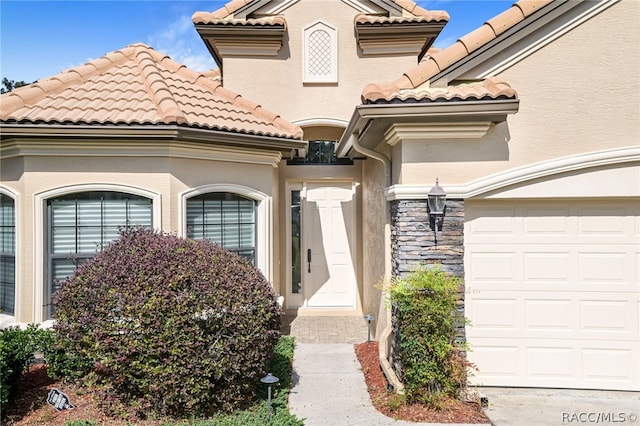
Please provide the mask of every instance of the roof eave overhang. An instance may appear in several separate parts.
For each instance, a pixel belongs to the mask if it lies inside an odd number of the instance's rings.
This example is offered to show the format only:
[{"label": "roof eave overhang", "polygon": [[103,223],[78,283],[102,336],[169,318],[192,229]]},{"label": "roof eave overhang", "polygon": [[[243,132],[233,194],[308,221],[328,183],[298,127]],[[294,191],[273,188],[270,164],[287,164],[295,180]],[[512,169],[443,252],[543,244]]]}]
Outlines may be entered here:
[{"label": "roof eave overhang", "polygon": [[114,126],[76,125],[2,123],[1,139],[6,140],[18,138],[76,139],[116,139],[162,141],[172,140],[198,143],[251,148],[289,153],[292,149],[304,149],[308,146],[304,140],[279,137],[205,129],[199,129],[173,125],[158,125],[148,126],[140,125]]},{"label": "roof eave overhang", "polygon": [[508,115],[516,113],[519,108],[519,98],[508,99],[442,102],[366,104],[357,106],[341,139],[336,150],[337,156],[346,157],[353,155],[352,135],[357,135],[359,144],[365,147],[373,149],[382,141],[387,130],[395,124],[425,123],[486,122],[497,123],[505,121]]},{"label": "roof eave overhang", "polygon": [[222,69],[224,56],[277,56],[282,48],[286,31],[286,26],[281,24],[267,25],[241,25],[221,24],[195,24],[195,28],[219,67]]},{"label": "roof eave overhang", "polygon": [[419,55],[419,60],[431,46],[442,30],[448,21],[433,21],[431,22],[365,23],[356,23],[355,27],[357,40],[358,44],[364,55],[414,54]]},{"label": "roof eave overhang", "polygon": [[[502,33],[494,39],[457,61],[451,64],[430,78],[431,84],[447,84],[458,79],[480,79],[499,74],[524,58],[545,46],[587,20],[621,0],[600,0],[596,1],[580,0],[557,0],[549,3],[512,27]],[[508,56],[482,72],[482,64],[491,59],[497,56]],[[554,29],[550,34],[544,33],[545,29]],[[508,53],[515,49],[513,56]],[[538,32],[541,36],[536,39]]]}]

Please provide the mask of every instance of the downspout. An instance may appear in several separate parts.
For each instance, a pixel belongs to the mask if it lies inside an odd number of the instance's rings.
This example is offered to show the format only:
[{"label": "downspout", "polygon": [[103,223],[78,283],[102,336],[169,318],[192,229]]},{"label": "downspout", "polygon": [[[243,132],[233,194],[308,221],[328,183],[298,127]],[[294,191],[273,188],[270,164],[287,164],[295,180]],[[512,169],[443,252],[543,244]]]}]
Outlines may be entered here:
[{"label": "downspout", "polygon": [[[404,394],[404,387],[398,378],[389,361],[390,339],[392,334],[391,319],[391,312],[386,309],[386,317],[387,315],[386,325],[378,340],[379,344],[379,363],[384,374],[396,393]],[[349,137],[349,141],[353,147],[355,151],[383,163],[385,178],[387,187],[391,186],[391,162],[389,158],[383,154],[364,147],[360,145],[358,136],[352,133]],[[388,265],[391,257],[389,245],[385,245],[385,263]],[[385,240],[390,241],[390,231],[388,227],[385,228]],[[386,222],[390,224],[389,211],[387,207],[386,212]],[[384,306],[384,289],[383,289],[381,302],[380,306]]]}]

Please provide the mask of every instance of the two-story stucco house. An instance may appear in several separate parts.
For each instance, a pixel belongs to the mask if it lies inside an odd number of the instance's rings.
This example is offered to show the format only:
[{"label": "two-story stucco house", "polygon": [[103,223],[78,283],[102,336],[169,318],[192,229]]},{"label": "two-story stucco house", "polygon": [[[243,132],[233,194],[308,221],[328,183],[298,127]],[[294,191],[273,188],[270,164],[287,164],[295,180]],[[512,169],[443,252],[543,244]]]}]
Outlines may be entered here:
[{"label": "two-story stucco house", "polygon": [[[473,380],[484,385],[640,390],[640,44],[640,3],[632,0],[522,0],[443,50],[431,46],[451,17],[444,11],[427,11],[409,0],[235,0],[215,12],[195,12],[193,24],[220,68],[215,72],[196,73],[145,45],[134,44],[78,67],[1,96],[0,271],[0,317],[3,324],[50,320],[50,300],[61,280],[115,237],[119,226],[148,226],[192,238],[208,238],[250,259],[270,280],[288,312],[303,315],[377,316],[377,338],[389,335],[380,282],[408,272],[418,262],[441,263],[443,269],[465,278],[464,311],[471,322],[465,332],[472,349],[468,358],[480,368]],[[426,199],[437,178],[448,198],[442,229],[433,225]]]}]

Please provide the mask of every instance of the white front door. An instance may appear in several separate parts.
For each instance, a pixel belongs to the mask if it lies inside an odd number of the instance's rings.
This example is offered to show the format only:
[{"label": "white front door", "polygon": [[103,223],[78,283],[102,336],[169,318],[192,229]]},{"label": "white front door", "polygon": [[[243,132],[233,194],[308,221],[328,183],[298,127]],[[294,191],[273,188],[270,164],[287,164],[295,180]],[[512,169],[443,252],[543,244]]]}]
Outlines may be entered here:
[{"label": "white front door", "polygon": [[355,249],[355,207],[354,190],[351,183],[332,183],[327,184],[319,183],[310,183],[303,185],[300,200],[300,247],[292,251],[300,257],[292,260],[299,270],[293,286],[302,300],[296,303],[296,295],[290,299],[289,307],[316,308],[355,308],[356,296]]}]

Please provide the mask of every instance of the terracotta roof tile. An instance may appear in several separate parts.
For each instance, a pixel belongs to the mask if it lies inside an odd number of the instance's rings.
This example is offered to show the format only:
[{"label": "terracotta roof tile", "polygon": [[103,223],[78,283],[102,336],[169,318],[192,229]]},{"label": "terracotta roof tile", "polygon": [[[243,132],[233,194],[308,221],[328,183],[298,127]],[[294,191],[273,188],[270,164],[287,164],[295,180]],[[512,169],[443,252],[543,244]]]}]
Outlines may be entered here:
[{"label": "terracotta roof tile", "polygon": [[491,19],[475,30],[458,39],[455,43],[448,47],[439,51],[430,51],[416,67],[404,73],[402,77],[390,83],[372,83],[366,86],[362,93],[362,100],[369,102],[382,99],[394,99],[394,94],[400,97],[400,91],[407,88],[403,85],[409,80],[413,89],[423,85],[440,72],[496,38],[500,34],[517,24],[533,13],[554,0],[520,0],[504,12]]},{"label": "terracotta roof tile", "polygon": [[257,18],[243,19],[220,18],[216,12],[211,13],[205,12],[195,12],[192,17],[193,24],[223,25],[224,26],[286,26],[286,20],[280,16],[273,16]]},{"label": "terracotta roof tile", "polygon": [[407,16],[391,17],[360,14],[356,15],[354,20],[356,24],[361,25],[372,24],[370,25],[379,24],[402,23],[415,23],[448,21],[448,14],[444,13],[445,14],[435,14],[424,16]]},{"label": "terracotta roof tile", "polygon": [[[283,17],[276,16],[253,19],[233,19],[233,16],[236,11],[255,0],[233,0],[214,12],[195,12],[192,17],[193,24],[215,24],[238,25],[285,25],[285,21]],[[392,0],[396,4],[414,16],[395,17],[391,18],[387,17],[364,15],[358,15],[355,22],[358,24],[373,24],[407,22],[418,22],[449,21],[449,14],[445,11],[429,11],[419,6],[414,2],[410,0]]]},{"label": "terracotta roof tile", "polygon": [[0,122],[30,122],[88,124],[175,124],[208,129],[295,139],[302,139],[302,130],[261,107],[222,87],[219,80],[211,79],[210,74],[197,73],[143,44],[135,44],[78,67],[0,96]]},{"label": "terracotta roof tile", "polygon": [[374,94],[369,98],[364,100],[365,103],[385,103],[390,101],[411,102],[419,101],[424,103],[462,101],[481,100],[512,99],[517,99],[517,93],[508,83],[495,77],[477,82],[467,83],[462,83],[440,88],[410,89],[386,94],[382,91]]},{"label": "terracotta roof tile", "polygon": [[489,27],[493,32],[495,37],[499,35],[519,22],[523,20],[525,16],[520,8],[516,7],[511,7],[502,13],[494,17],[486,22],[480,29]]}]

